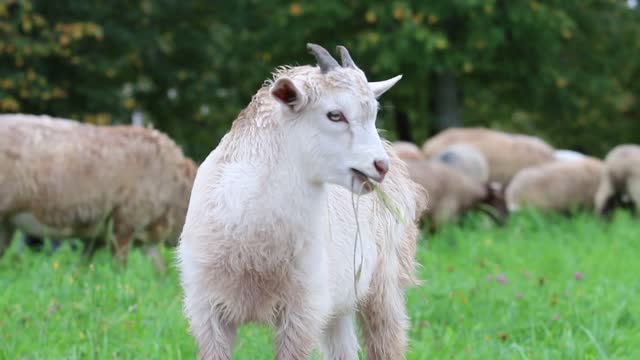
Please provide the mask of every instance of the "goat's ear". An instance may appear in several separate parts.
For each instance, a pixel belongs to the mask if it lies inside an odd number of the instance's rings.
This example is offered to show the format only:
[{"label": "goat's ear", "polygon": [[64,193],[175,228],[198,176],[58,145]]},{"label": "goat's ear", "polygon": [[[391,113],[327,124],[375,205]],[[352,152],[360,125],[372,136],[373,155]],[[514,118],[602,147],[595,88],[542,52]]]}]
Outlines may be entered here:
[{"label": "goat's ear", "polygon": [[402,75],[398,75],[398,76],[383,81],[373,82],[368,82],[369,86],[374,93],[376,98],[380,97],[380,96],[396,84],[402,77]]},{"label": "goat's ear", "polygon": [[291,111],[296,112],[300,110],[306,103],[306,95],[288,78],[284,77],[278,79],[272,86],[270,90],[271,94],[280,102],[288,107]]}]

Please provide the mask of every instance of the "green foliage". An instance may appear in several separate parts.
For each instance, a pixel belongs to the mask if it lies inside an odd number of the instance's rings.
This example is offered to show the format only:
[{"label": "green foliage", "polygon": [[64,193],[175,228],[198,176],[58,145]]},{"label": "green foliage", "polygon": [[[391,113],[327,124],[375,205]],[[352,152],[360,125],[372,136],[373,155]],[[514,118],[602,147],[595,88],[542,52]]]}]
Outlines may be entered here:
[{"label": "green foliage", "polygon": [[381,100],[380,127],[389,130],[388,137],[395,138],[396,111],[407,113],[413,141],[421,142],[434,131],[434,103],[438,90],[435,74],[444,73],[453,75],[461,98],[462,114],[465,125],[480,125],[541,135],[557,146],[602,155],[615,144],[636,141],[640,130],[640,61],[640,10],[628,8],[624,0],[584,0],[516,1],[496,0],[414,1],[265,1],[245,0],[218,2],[199,0],[87,1],[3,0],[0,11],[0,111],[44,113],[98,123],[128,122],[133,110],[142,111],[155,126],[171,134],[193,156],[201,160],[228,129],[231,122],[277,65],[312,63],[304,44],[315,41],[332,51],[338,43],[348,46],[354,59],[373,81],[403,73],[405,78]]},{"label": "green foliage", "polygon": [[[585,213],[572,218],[530,212],[512,217],[505,228],[489,226],[482,217],[468,217],[461,226],[449,226],[436,235],[422,240],[418,249],[419,277],[425,283],[408,291],[407,298],[410,326],[411,349],[407,359],[460,358],[475,359],[531,358],[575,359],[636,359],[639,355],[640,330],[639,263],[635,260],[640,247],[637,219],[619,211],[609,224]],[[79,264],[79,254],[66,245],[52,255],[19,250],[17,240],[0,262],[0,348],[0,359],[64,358],[119,358],[123,359],[194,358],[196,349],[181,308],[181,292],[174,267],[166,277],[155,273],[152,263],[137,250],[132,251],[127,271],[116,269],[107,251],[99,250],[91,266]],[[272,359],[272,333],[265,326],[243,326],[236,342],[234,359]],[[173,250],[165,249],[163,253],[167,261],[172,261]]]}]

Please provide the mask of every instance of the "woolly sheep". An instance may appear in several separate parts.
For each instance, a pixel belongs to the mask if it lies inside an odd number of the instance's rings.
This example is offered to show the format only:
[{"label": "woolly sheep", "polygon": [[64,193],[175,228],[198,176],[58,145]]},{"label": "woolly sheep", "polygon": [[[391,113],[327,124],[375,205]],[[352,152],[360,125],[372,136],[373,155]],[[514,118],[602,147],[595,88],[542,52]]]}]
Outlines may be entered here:
[{"label": "woolly sheep", "polygon": [[489,181],[499,183],[504,187],[519,170],[531,166],[553,161],[553,148],[541,139],[532,136],[508,133],[481,127],[472,128],[450,128],[427,140],[424,144],[422,150],[429,159],[451,144],[460,143],[466,143],[474,146],[485,156],[489,166]]},{"label": "woolly sheep", "polygon": [[[420,160],[404,159],[407,165],[411,179],[426,189],[428,196],[428,206],[424,216],[428,221],[431,231],[435,231],[446,223],[452,221],[470,209],[475,208],[485,212],[498,223],[503,223],[504,205],[500,205],[499,195],[492,191],[491,187],[473,180],[461,173],[438,161],[432,160]],[[484,203],[494,208],[494,211],[489,211],[485,208],[476,206]]]},{"label": "woolly sheep", "polygon": [[567,161],[557,161],[530,167],[519,171],[506,189],[506,196],[507,206],[510,211],[516,211],[526,207],[533,207],[546,210],[552,210],[566,212],[579,208],[592,210],[594,206],[594,196],[597,190],[604,164],[598,158],[586,157],[582,159]]},{"label": "woolly sheep", "polygon": [[433,158],[458,171],[480,184],[487,184],[489,180],[489,168],[488,163],[485,157],[475,146],[464,143],[457,143],[446,147],[441,151],[435,154]]},{"label": "woolly sheep", "polygon": [[[358,343],[353,321],[357,313],[369,359],[402,359],[406,346],[407,317],[404,304],[404,288],[414,281],[414,260],[417,232],[416,217],[423,210],[426,197],[423,190],[408,177],[406,167],[387,143],[382,142],[375,127],[378,97],[398,81],[400,76],[385,81],[368,83],[364,73],[355,66],[346,49],[341,46],[342,66],[323,48],[314,44],[306,44],[320,66],[282,67],[253,97],[251,103],[241,112],[229,131],[201,165],[195,180],[186,220],[177,251],[181,285],[185,294],[185,311],[202,359],[230,359],[237,327],[248,322],[268,323],[275,328],[275,359],[305,359],[318,342],[326,359],[357,359]],[[367,178],[378,182],[404,221],[398,221],[366,182]]]},{"label": "woolly sheep", "polygon": [[425,155],[422,152],[420,148],[416,145],[410,142],[402,141],[397,141],[392,143],[393,148],[397,155],[402,159],[406,159],[421,160],[426,159]]},{"label": "woolly sheep", "polygon": [[32,236],[58,238],[81,237],[86,243],[103,241],[108,223],[112,219],[115,240],[111,245],[118,260],[126,266],[129,243],[134,237],[146,243],[177,239],[183,223],[196,170],[196,164],[184,156],[180,148],[164,134],[152,129],[128,126],[97,126],[43,115],[9,114],[0,116],[0,179],[0,255],[6,250],[16,228]]},{"label": "woolly sheep", "polygon": [[608,153],[604,160],[605,166],[595,198],[597,213],[604,213],[612,205],[611,202],[617,197],[623,200],[626,196],[632,202],[635,207],[636,213],[640,214],[640,145],[630,144],[623,144],[615,147]]}]

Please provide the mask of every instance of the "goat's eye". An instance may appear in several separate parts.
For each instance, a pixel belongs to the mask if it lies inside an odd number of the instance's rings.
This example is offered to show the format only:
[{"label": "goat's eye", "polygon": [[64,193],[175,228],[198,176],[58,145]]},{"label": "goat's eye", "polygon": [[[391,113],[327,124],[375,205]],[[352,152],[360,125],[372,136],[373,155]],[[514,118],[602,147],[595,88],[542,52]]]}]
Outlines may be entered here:
[{"label": "goat's eye", "polygon": [[346,119],[341,111],[336,111],[331,111],[327,113],[327,117],[330,121],[337,122],[342,122],[340,121],[346,122]]}]

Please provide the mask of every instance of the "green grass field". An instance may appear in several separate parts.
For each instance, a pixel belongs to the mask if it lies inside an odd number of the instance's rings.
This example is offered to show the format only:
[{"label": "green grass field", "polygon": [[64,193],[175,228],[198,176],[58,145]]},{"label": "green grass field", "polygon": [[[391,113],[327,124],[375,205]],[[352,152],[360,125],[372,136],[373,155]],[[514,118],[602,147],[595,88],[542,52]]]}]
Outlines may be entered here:
[{"label": "green grass field", "polygon": [[[408,292],[408,307],[411,320],[409,359],[640,359],[640,221],[620,211],[609,223],[586,215],[570,218],[529,213],[512,217],[507,227],[495,228],[480,217],[470,217],[459,226],[452,226],[421,242],[418,257],[423,285]],[[12,248],[0,261],[0,359],[195,359],[195,346],[181,312],[181,293],[174,268],[165,277],[156,274],[150,261],[138,251],[132,251],[127,270],[118,270],[105,251],[99,251],[91,265],[78,264],[79,254],[66,246],[52,255],[20,250],[15,240]],[[237,341],[234,359],[272,359],[271,331],[263,327],[245,326]],[[168,261],[172,261],[172,252],[168,249],[163,252]]]}]

